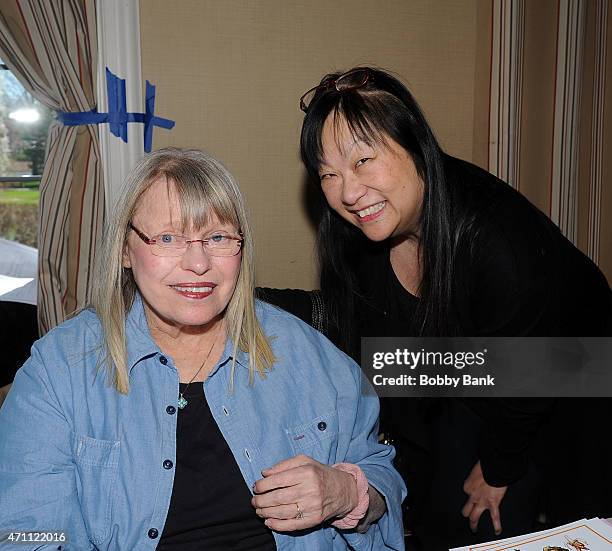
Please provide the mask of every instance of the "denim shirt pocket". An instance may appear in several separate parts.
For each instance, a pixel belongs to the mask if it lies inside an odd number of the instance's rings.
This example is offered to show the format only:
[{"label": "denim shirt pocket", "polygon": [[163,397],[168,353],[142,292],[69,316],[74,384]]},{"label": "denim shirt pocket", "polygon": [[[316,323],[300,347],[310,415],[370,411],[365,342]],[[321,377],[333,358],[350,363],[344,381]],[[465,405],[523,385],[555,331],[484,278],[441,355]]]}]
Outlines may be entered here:
[{"label": "denim shirt pocket", "polygon": [[120,451],[120,441],[103,440],[80,435],[75,435],[73,443],[74,447],[74,457],[77,473],[77,488],[84,520],[89,537],[92,543],[99,545],[107,538],[110,526],[112,505],[115,493]]},{"label": "denim shirt pocket", "polygon": [[325,464],[329,464],[334,462],[338,440],[338,416],[336,411],[334,410],[322,414],[305,423],[288,427],[286,431],[291,443],[293,449],[296,454],[303,454]]}]

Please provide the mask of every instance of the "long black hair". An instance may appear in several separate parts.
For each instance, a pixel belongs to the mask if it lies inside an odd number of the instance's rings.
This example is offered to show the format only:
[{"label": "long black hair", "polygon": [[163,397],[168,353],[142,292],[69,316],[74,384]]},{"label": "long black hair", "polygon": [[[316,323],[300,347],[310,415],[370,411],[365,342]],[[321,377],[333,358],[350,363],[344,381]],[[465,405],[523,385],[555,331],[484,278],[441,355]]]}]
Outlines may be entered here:
[{"label": "long black hair", "polygon": [[409,153],[424,184],[424,192],[421,215],[419,247],[423,265],[422,279],[419,289],[420,298],[414,325],[418,334],[426,336],[449,336],[456,333],[453,321],[451,289],[453,258],[450,194],[445,177],[443,154],[431,129],[413,96],[399,80],[387,72],[371,67],[357,67],[348,72],[363,80],[364,71],[368,76],[366,84],[339,90],[326,84],[334,81],[344,73],[329,74],[324,77],[307,109],[301,132],[301,156],[311,179],[318,187],[322,204],[322,216],[318,229],[318,244],[322,292],[343,347],[350,348],[358,337],[352,330],[355,298],[359,293],[356,271],[356,260],[366,240],[361,231],[341,218],[328,206],[320,187],[319,168],[322,159],[322,131],[327,118],[332,115],[335,121],[344,120],[355,137],[369,143],[384,143],[389,136]]}]

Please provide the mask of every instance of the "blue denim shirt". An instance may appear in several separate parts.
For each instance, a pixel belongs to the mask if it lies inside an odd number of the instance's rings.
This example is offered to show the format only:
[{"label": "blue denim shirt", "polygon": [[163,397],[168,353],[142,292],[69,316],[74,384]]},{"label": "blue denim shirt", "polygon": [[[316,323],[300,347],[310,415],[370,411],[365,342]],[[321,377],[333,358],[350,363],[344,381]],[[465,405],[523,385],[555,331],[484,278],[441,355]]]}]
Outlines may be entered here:
[{"label": "blue denim shirt", "polygon": [[[167,520],[175,470],[164,468],[164,460],[175,462],[179,375],[172,358],[164,356],[150,336],[141,299],[137,297],[126,321],[130,392],[124,396],[109,385],[106,371],[96,368],[101,354],[102,329],[96,314],[89,309],[54,329],[32,347],[32,356],[20,369],[0,413],[0,532],[44,530],[65,532],[69,543],[61,545],[61,550],[154,550]],[[405,485],[392,466],[393,448],[377,442],[378,399],[373,391],[363,392],[362,373],[358,366],[318,332],[291,315],[265,303],[257,303],[257,315],[272,344],[277,361],[264,380],[257,376],[249,386],[248,357],[242,352],[237,353],[232,391],[229,386],[232,361],[232,343],[228,340],[222,356],[204,384],[204,391],[211,411],[249,488],[261,477],[261,470],[301,453],[323,463],[349,462],[360,465],[368,480],[386,499],[387,513],[364,534],[327,527],[308,533],[273,533],[279,550],[404,549],[400,504],[405,495]],[[37,542],[19,549],[60,549],[60,545]],[[0,544],[0,548],[15,549],[16,545]]]}]

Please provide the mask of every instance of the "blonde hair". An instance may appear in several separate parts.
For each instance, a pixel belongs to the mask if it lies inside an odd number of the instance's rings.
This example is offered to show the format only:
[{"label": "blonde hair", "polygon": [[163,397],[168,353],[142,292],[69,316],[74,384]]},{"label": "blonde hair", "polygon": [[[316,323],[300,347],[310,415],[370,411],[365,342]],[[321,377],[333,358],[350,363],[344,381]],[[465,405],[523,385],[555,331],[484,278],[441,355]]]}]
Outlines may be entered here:
[{"label": "blonde hair", "polygon": [[235,290],[225,311],[225,320],[228,334],[234,342],[232,372],[233,373],[237,348],[249,354],[250,379],[252,383],[256,370],[263,378],[266,369],[271,369],[275,360],[270,343],[256,317],[254,295],[253,250],[252,236],[243,199],[236,180],[219,161],[202,151],[174,148],[159,149],[148,155],[136,165],[127,178],[105,233],[96,268],[97,283],[92,294],[92,305],[100,319],[104,335],[106,354],[103,364],[107,367],[111,382],[120,393],[127,394],[129,388],[125,326],[126,316],[132,306],[137,289],[131,270],[123,267],[123,258],[129,232],[129,226],[143,195],[155,181],[164,177],[178,198],[183,228],[190,227],[197,231],[207,225],[209,216],[214,213],[221,223],[232,224],[242,232],[243,240],[240,271]]}]

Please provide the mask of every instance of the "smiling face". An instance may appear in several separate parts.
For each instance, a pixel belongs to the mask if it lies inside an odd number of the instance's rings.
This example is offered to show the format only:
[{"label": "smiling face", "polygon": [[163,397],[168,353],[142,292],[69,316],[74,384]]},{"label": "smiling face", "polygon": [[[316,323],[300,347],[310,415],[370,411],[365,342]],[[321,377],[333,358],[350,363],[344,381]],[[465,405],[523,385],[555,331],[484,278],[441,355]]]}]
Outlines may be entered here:
[{"label": "smiling face", "polygon": [[[227,257],[214,257],[206,253],[201,243],[190,244],[184,254],[178,257],[163,257],[152,254],[151,246],[142,241],[134,231],[130,231],[124,256],[123,265],[131,270],[138,289],[143,298],[148,322],[151,329],[166,332],[207,330],[221,320],[234,291],[240,271],[241,253]],[[209,216],[207,227],[197,231],[187,227],[183,232],[179,201],[173,186],[164,179],[156,180],[143,195],[132,219],[132,224],[149,237],[165,233],[184,234],[193,239],[203,238],[212,231],[222,230],[234,235],[238,235],[238,228],[220,222],[215,215]]]},{"label": "smiling face", "polygon": [[367,143],[355,137],[343,119],[334,124],[333,114],[326,118],[322,134],[322,146],[323,158],[319,168],[322,190],[330,207],[348,222],[361,229],[368,238],[374,241],[382,241],[389,238],[403,239],[418,234],[424,186],[411,157],[401,146],[389,137],[385,137],[386,143],[375,142]]}]

